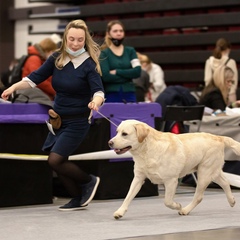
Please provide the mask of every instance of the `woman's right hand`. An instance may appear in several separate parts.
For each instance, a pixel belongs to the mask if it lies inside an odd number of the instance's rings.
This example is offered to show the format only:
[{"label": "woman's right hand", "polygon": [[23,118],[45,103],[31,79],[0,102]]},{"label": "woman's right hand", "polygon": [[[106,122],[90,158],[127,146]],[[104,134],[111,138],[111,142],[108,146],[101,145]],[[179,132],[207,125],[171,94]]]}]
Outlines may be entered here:
[{"label": "woman's right hand", "polygon": [[12,86],[3,91],[2,96],[1,94],[2,99],[7,100],[8,100],[9,96],[14,92],[14,88]]},{"label": "woman's right hand", "polygon": [[[22,80],[14,84],[8,88],[4,91],[3,92],[1,96],[4,100],[7,100],[9,97],[14,91],[24,89],[31,88],[31,84],[30,85],[29,81],[28,81]],[[30,81],[31,83],[31,79]]]}]

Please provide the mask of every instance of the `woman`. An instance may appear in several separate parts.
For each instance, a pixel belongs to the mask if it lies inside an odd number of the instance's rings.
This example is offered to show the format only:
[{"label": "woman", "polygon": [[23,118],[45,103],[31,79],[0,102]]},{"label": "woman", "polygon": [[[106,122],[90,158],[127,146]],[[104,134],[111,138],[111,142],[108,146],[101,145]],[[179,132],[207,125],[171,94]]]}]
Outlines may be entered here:
[{"label": "woman", "polygon": [[88,132],[90,125],[88,119],[91,110],[97,110],[104,100],[104,96],[102,83],[100,75],[101,71],[100,66],[98,61],[99,51],[98,45],[94,42],[90,35],[87,27],[84,21],[80,20],[74,20],[67,25],[63,36],[63,42],[61,48],[47,59],[45,63],[40,68],[7,89],[1,95],[3,99],[7,100],[10,95],[16,90],[34,87],[52,75],[52,83],[56,93],[53,110],[57,113],[55,115],[59,114],[62,120],[61,127],[49,133],[42,150],[49,152],[48,163],[57,174],[72,197],[70,202],[60,207],[59,210],[65,211],[83,209],[93,198],[100,180],[99,178],[88,174],[83,171],[76,165],[67,158],[76,150]]},{"label": "woman", "polygon": [[204,75],[205,86],[207,86],[211,81],[213,76],[213,72],[220,66],[226,65],[232,69],[234,73],[234,78],[233,76],[234,83],[231,88],[229,94],[229,101],[228,103],[236,101],[236,90],[238,86],[238,72],[236,63],[234,59],[229,58],[229,56],[231,49],[231,44],[226,39],[222,38],[221,38],[217,40],[215,48],[213,52],[213,56],[210,56],[207,60],[205,64],[205,68]]},{"label": "woman", "polygon": [[105,42],[102,47],[102,50],[100,56],[100,62],[102,73],[102,78],[104,85],[106,96],[106,102],[136,102],[135,84],[133,83],[133,79],[140,77],[141,71],[141,67],[139,59],[137,57],[135,49],[132,47],[122,45],[125,35],[124,28],[123,24],[119,20],[115,20],[108,23],[105,38]]},{"label": "woman", "polygon": [[[232,69],[226,66],[223,66],[216,69],[213,74],[213,79],[204,89],[201,95],[199,103],[204,105],[214,110],[214,111],[218,110],[225,111],[225,110],[228,105],[229,100],[228,100],[231,87],[234,85],[234,73]],[[240,101],[234,101],[228,106],[231,107],[239,107],[240,103]]]},{"label": "woman", "polygon": [[150,85],[148,93],[146,96],[146,101],[155,102],[157,98],[166,88],[166,86],[164,78],[164,73],[162,69],[159,65],[152,62],[150,58],[146,55],[145,55],[138,53],[138,57],[140,61],[143,70],[144,70],[149,74],[150,80]]},{"label": "woman", "polygon": [[[22,72],[22,77],[24,77],[28,75],[32,72],[40,67],[46,60],[57,48],[57,44],[50,38],[45,38],[37,44],[28,47],[28,54],[29,56],[24,65]],[[55,96],[55,91],[52,86],[51,82],[52,80],[50,76],[49,78],[44,81],[37,86],[40,89],[49,96],[50,99],[53,100]]]}]

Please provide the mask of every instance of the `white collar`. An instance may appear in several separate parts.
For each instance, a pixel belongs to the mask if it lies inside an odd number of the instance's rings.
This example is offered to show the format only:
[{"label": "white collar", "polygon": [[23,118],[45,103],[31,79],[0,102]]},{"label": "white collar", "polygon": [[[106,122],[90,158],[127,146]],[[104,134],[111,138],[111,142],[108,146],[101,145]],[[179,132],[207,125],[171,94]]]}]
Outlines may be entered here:
[{"label": "white collar", "polygon": [[75,69],[81,65],[86,59],[90,57],[89,53],[87,52],[85,52],[83,53],[77,57],[76,57],[72,59],[68,58],[70,57],[68,55],[64,60],[63,66],[64,66],[70,62],[70,60],[73,64]]}]

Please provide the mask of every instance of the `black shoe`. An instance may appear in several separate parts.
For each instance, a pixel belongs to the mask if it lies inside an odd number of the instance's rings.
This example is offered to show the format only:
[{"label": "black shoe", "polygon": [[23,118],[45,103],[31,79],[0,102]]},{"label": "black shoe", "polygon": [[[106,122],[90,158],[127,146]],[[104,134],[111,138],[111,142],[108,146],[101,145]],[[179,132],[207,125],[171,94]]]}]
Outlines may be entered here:
[{"label": "black shoe", "polygon": [[100,178],[93,175],[89,175],[93,178],[92,179],[89,183],[82,185],[82,197],[80,201],[80,205],[82,206],[86,206],[90,203],[93,198],[95,194],[100,181]]},{"label": "black shoe", "polygon": [[68,203],[64,205],[59,207],[59,210],[62,211],[72,211],[85,209],[87,206],[88,205],[82,206],[81,207],[80,202],[81,198],[77,197],[72,199],[71,199]]}]

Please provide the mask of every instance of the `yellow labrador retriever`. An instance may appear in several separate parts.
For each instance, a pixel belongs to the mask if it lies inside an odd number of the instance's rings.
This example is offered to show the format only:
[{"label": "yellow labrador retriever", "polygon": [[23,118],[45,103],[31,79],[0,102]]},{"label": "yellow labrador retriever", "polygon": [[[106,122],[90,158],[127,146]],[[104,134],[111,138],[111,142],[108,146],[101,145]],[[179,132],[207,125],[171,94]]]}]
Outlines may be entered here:
[{"label": "yellow labrador retriever", "polygon": [[[228,201],[231,207],[235,205],[235,200],[232,194],[230,186],[223,173],[222,168],[224,164],[224,151],[225,147],[229,147],[238,155],[240,155],[240,143],[228,137],[214,135],[207,133],[195,133],[177,134],[162,132],[156,130],[145,123],[135,120],[127,120],[122,122],[118,127],[116,136],[109,140],[109,146],[114,149],[117,154],[122,154],[129,150],[133,157],[134,162],[134,178],[132,182],[128,193],[120,208],[114,214],[115,219],[121,218],[127,210],[130,203],[140,190],[146,178],[150,179],[153,184],[164,184],[165,188],[165,198],[164,202],[166,206],[172,209],[176,209],[180,215],[187,215],[201,202],[205,190],[212,181],[221,186],[225,193]],[[183,208],[180,203],[174,202],[174,197],[178,183],[178,179],[197,171],[198,181],[195,193],[192,202]]]}]

